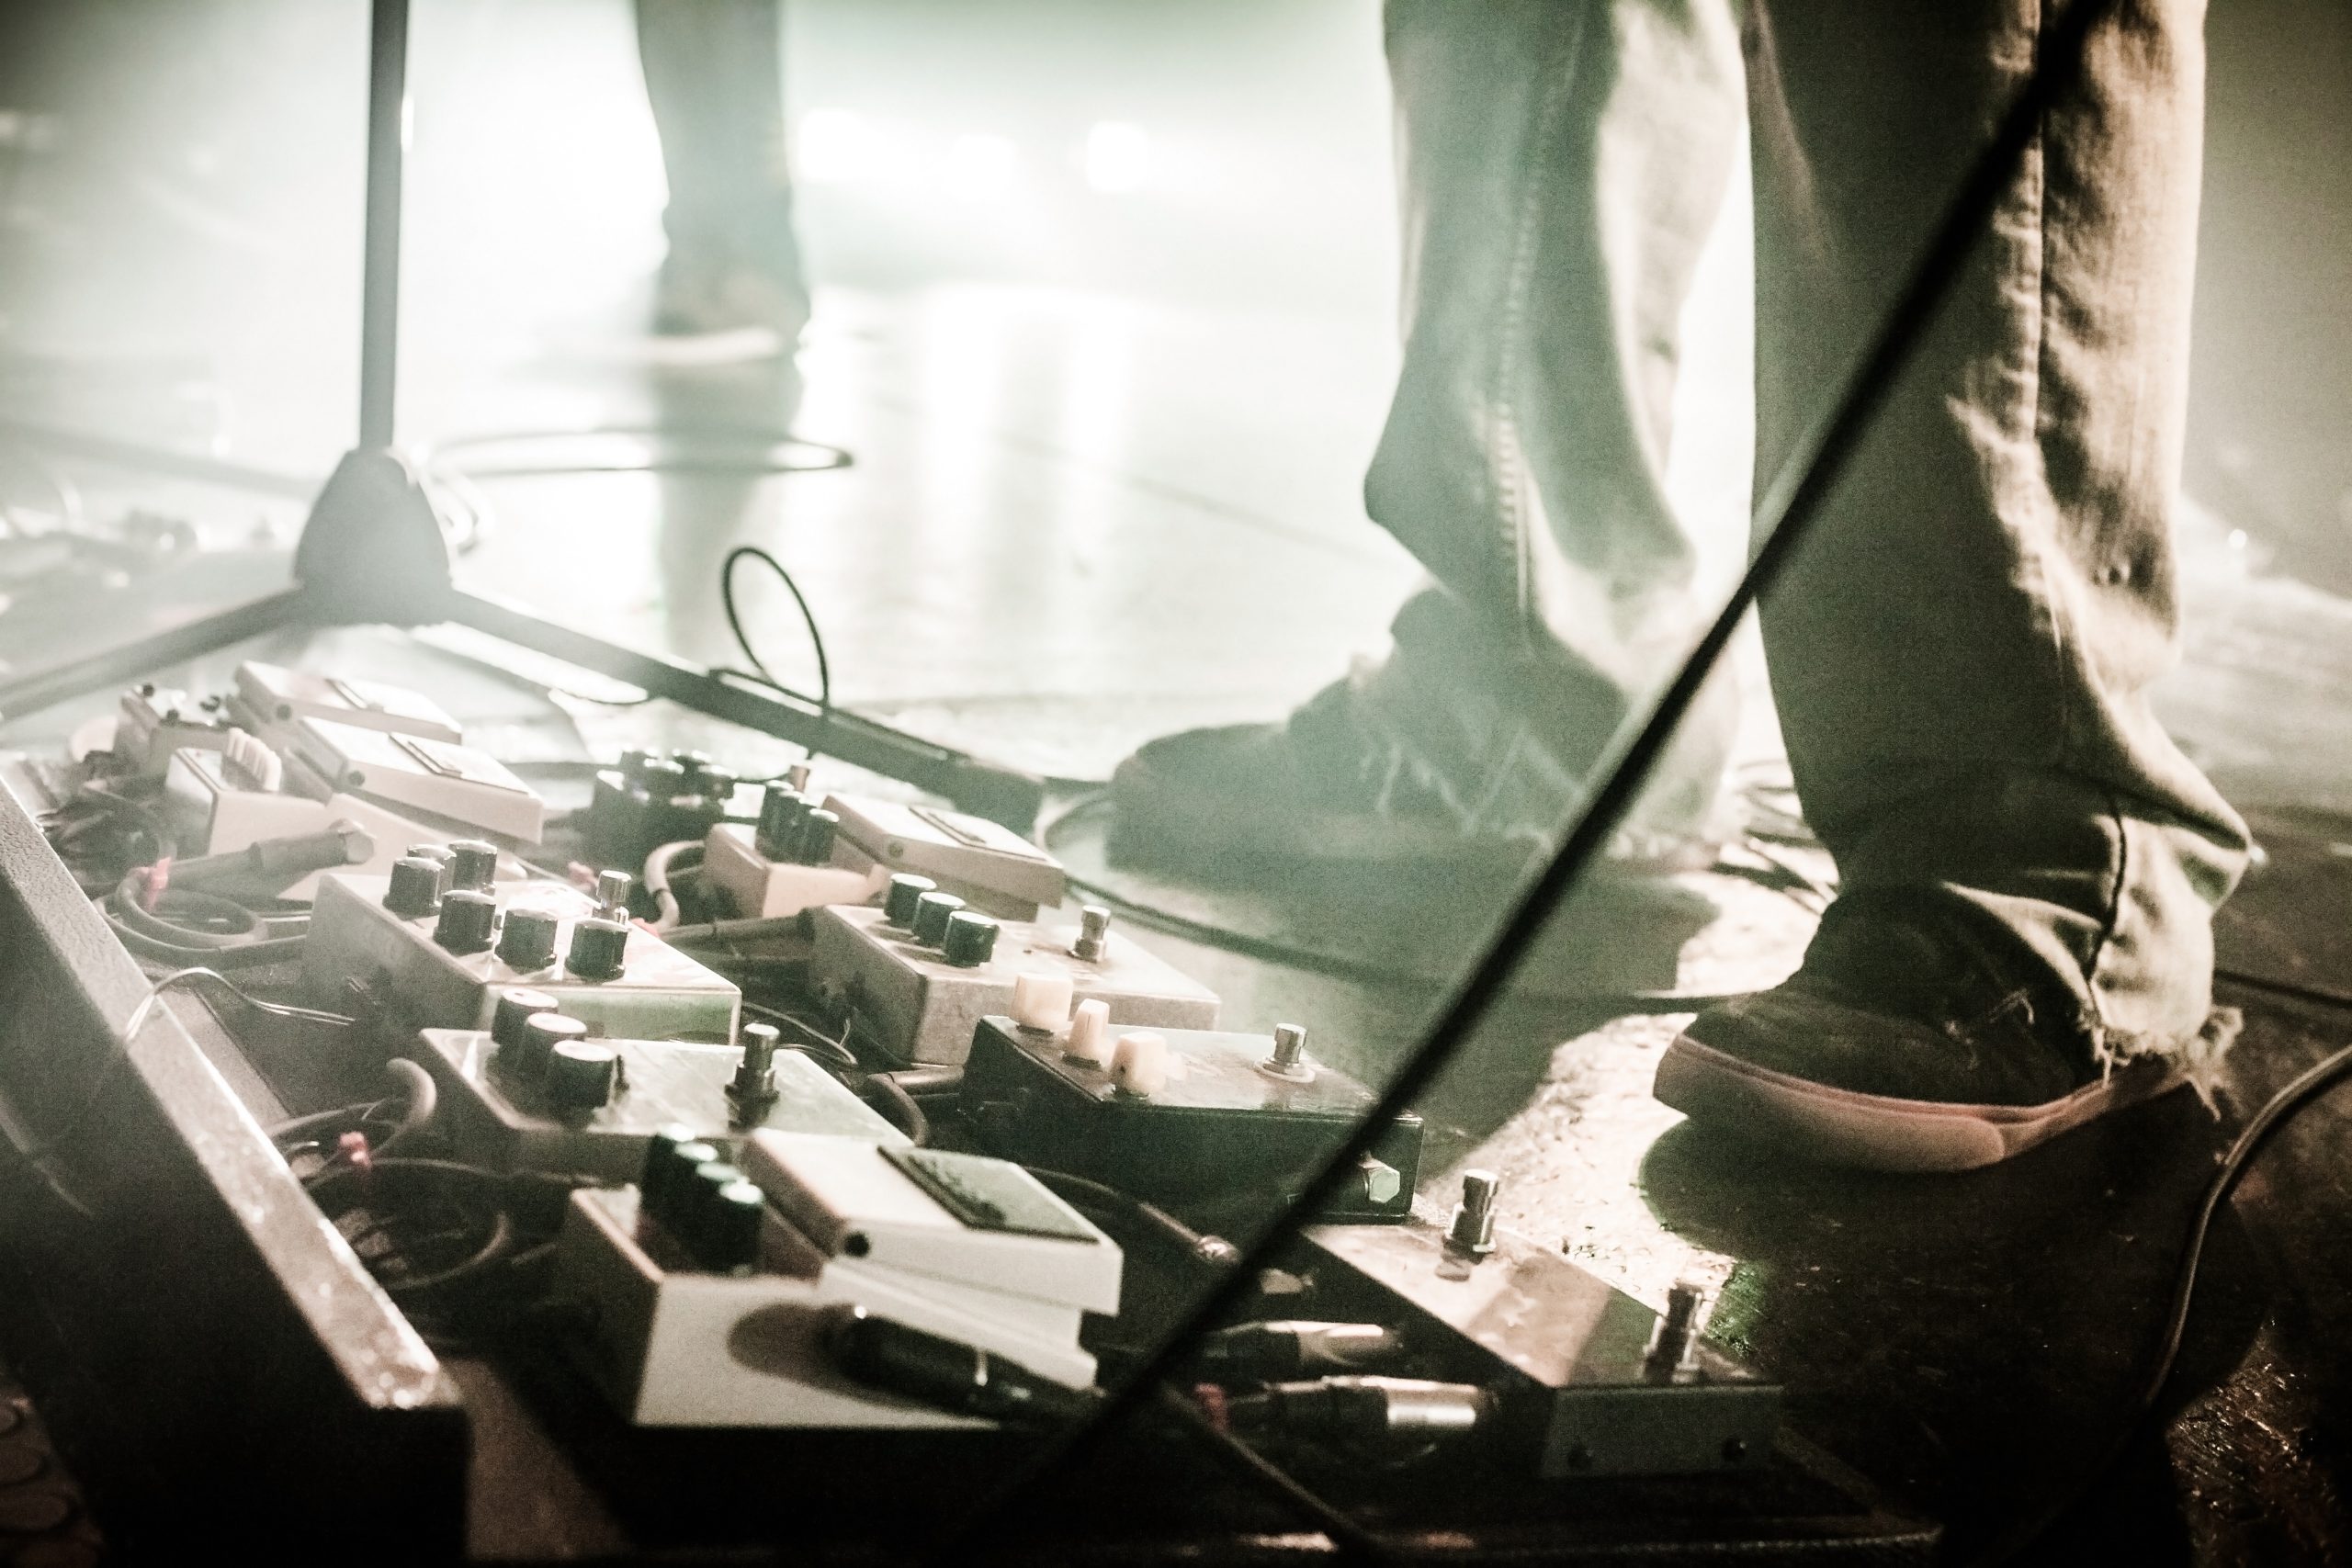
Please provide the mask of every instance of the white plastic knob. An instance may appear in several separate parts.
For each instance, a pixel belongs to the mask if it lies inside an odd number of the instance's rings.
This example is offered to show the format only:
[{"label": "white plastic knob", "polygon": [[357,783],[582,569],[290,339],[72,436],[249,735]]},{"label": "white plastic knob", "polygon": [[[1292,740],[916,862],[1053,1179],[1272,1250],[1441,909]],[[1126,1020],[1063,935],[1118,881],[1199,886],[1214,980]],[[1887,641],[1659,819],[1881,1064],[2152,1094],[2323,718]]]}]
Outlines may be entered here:
[{"label": "white plastic knob", "polygon": [[1099,998],[1093,998],[1078,1004],[1071,1021],[1065,1055],[1090,1062],[1099,1068],[1108,1068],[1113,1059],[1113,1042],[1109,1032],[1108,1003]]},{"label": "white plastic knob", "polygon": [[1070,1021],[1075,982],[1071,976],[1033,972],[1016,974],[1011,1011],[1015,1022],[1024,1029],[1058,1033]]},{"label": "white plastic knob", "polygon": [[1116,1043],[1108,1073],[1114,1086],[1125,1093],[1146,1099],[1163,1091],[1168,1080],[1168,1052],[1164,1035],[1143,1030],[1122,1035]]}]

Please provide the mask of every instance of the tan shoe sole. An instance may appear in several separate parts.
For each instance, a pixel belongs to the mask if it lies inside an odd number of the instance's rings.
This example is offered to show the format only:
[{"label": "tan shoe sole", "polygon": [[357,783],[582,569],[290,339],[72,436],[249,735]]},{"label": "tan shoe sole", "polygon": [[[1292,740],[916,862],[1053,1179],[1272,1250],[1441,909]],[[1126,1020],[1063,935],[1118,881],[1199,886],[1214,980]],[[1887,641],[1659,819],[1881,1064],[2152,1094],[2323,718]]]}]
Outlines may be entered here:
[{"label": "tan shoe sole", "polygon": [[1948,1103],[1879,1096],[1838,1089],[1750,1064],[1683,1034],[1671,1043],[1657,1069],[1653,1097],[1688,1116],[1831,1164],[1899,1173],[1958,1172],[2005,1160],[2107,1113],[2158,1097],[2187,1081],[2176,1063],[2152,1060],[2128,1065],[2064,1098],[2033,1106]]}]

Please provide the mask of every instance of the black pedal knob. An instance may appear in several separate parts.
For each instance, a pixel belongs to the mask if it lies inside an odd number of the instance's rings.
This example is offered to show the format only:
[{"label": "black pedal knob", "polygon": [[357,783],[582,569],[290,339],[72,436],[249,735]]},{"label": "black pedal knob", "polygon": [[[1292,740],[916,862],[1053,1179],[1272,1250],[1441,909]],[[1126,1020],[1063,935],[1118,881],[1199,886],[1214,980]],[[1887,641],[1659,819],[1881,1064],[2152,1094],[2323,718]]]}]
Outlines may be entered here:
[{"label": "black pedal knob", "polygon": [[582,919],[574,924],[565,961],[566,969],[576,977],[597,982],[621,977],[625,967],[625,953],[630,927],[621,921],[601,919]]},{"label": "black pedal knob", "polygon": [[498,958],[518,972],[531,972],[547,968],[554,963],[559,925],[557,917],[541,909],[517,908],[508,911],[497,942]]},{"label": "black pedal knob", "polygon": [[419,919],[433,914],[440,903],[442,867],[433,861],[420,857],[405,857],[392,863],[382,906],[401,919]]},{"label": "black pedal knob", "polygon": [[677,1218],[673,1228],[689,1251],[699,1259],[707,1254],[720,1209],[719,1194],[728,1187],[746,1180],[745,1173],[732,1164],[721,1160],[696,1166],[679,1187],[675,1207]]},{"label": "black pedal knob", "polygon": [[592,1111],[611,1103],[619,1083],[619,1056],[611,1045],[583,1039],[557,1042],[551,1047],[543,1085],[548,1100],[561,1110]]},{"label": "black pedal knob", "polygon": [[887,922],[902,930],[911,931],[919,901],[923,895],[936,891],[936,883],[930,878],[911,874],[896,874],[889,879],[884,903],[884,915]]},{"label": "black pedal knob", "polygon": [[710,1200],[701,1229],[698,1260],[715,1272],[730,1273],[749,1270],[757,1261],[765,1208],[765,1195],[755,1184],[740,1179],[718,1189]]},{"label": "black pedal knob", "polygon": [[527,1082],[544,1083],[556,1051],[563,1045],[584,1043],[589,1039],[585,1022],[552,1011],[533,1014],[523,1022],[520,1050],[514,1055],[512,1066],[515,1076]]},{"label": "black pedal knob", "polygon": [[655,1190],[666,1171],[666,1163],[679,1145],[696,1141],[696,1135],[692,1128],[683,1123],[671,1123],[656,1130],[648,1139],[645,1156],[640,1168],[639,1185],[642,1201]]},{"label": "black pedal knob", "polygon": [[434,937],[435,943],[454,954],[466,955],[486,951],[492,946],[497,917],[495,897],[485,892],[458,888],[447,893],[441,900]]},{"label": "black pedal knob", "polygon": [[688,787],[698,791],[714,766],[714,761],[708,753],[696,750],[675,750],[671,754],[671,759],[679,768]]},{"label": "black pedal knob", "polygon": [[684,770],[675,761],[663,758],[651,758],[640,768],[637,783],[650,800],[664,803],[680,798],[691,793]]},{"label": "black pedal knob", "polygon": [[1000,922],[990,917],[967,909],[957,909],[947,917],[942,943],[943,956],[949,964],[969,967],[985,964],[992,955],[1000,930]]},{"label": "black pedal knob", "polygon": [[457,888],[489,892],[494,882],[500,851],[494,844],[477,840],[454,841],[450,845],[450,886]]},{"label": "black pedal knob", "polygon": [[839,814],[820,808],[808,810],[802,818],[792,858],[798,863],[805,865],[821,865],[830,863],[840,826]]},{"label": "black pedal knob", "polygon": [[447,892],[448,886],[448,868],[453,856],[447,843],[428,842],[410,845],[403,852],[405,857],[427,859],[439,868],[442,878],[442,890]]},{"label": "black pedal knob", "polygon": [[641,1186],[641,1210],[673,1230],[679,1229],[679,1214],[696,1168],[721,1160],[721,1151],[713,1143],[691,1137],[674,1143],[660,1155],[650,1154]]},{"label": "black pedal knob", "polygon": [[705,767],[695,781],[698,793],[723,811],[727,807],[741,783],[738,774],[726,769]]},{"label": "black pedal knob", "polygon": [[621,753],[617,762],[617,769],[624,778],[633,783],[641,778],[644,769],[652,759],[652,754],[643,749],[632,748],[626,750]]},{"label": "black pedal knob", "polygon": [[786,782],[771,782],[764,789],[754,844],[760,854],[771,861],[789,860],[793,846],[797,842],[800,821],[809,809],[811,803]]},{"label": "black pedal knob", "polygon": [[965,901],[955,895],[933,891],[922,894],[917,901],[910,930],[914,941],[920,945],[936,947],[944,942],[950,917],[964,907]]},{"label": "black pedal knob", "polygon": [[[542,992],[520,987],[502,988],[495,999],[490,1032],[503,1060],[511,1059],[524,1049],[524,1025],[530,1017],[557,1010],[557,999]],[[507,931],[512,933],[514,917],[510,914]]]}]

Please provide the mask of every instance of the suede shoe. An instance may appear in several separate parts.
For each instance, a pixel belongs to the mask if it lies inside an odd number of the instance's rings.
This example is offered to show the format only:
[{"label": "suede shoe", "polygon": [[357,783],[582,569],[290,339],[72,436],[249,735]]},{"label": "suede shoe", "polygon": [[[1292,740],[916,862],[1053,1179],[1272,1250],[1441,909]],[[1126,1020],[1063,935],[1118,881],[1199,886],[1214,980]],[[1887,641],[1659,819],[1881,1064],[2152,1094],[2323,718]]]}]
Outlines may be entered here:
[{"label": "suede shoe", "polygon": [[2204,1093],[2237,1030],[2234,1012],[2217,1010],[2194,1038],[2158,1046],[2137,1042],[2132,1055],[2104,1053],[2081,1003],[2059,980],[2009,952],[1993,921],[1921,890],[1849,892],[1831,905],[1797,975],[1776,988],[1702,1013],[1669,1046],[1656,1073],[1655,1098],[1706,1125],[1831,1164],[1896,1172],[1961,1171],[2002,1161],[2102,1115],[2195,1082]]},{"label": "suede shoe", "polygon": [[[1468,883],[1506,888],[1572,819],[1586,795],[1583,776],[1610,733],[1607,719],[1595,716],[1588,755],[1566,757],[1494,699],[1461,693],[1444,714],[1398,715],[1365,694],[1365,670],[1324,689],[1282,723],[1195,728],[1149,741],[1121,763],[1113,776],[1110,853],[1118,863],[1208,880],[1263,880],[1284,866],[1381,874],[1438,870]],[[1676,825],[1629,828],[1611,846],[1609,870],[1619,876],[1658,875],[1712,865],[1721,846],[1706,832]]]}]

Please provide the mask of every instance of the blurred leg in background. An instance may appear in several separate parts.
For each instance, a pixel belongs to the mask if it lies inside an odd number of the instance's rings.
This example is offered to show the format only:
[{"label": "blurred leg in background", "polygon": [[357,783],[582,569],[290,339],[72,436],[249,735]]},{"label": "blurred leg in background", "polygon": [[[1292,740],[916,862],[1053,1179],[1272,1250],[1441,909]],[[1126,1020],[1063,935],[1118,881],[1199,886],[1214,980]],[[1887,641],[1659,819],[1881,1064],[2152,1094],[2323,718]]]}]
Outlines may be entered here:
[{"label": "blurred leg in background", "polygon": [[[1365,486],[1369,513],[1415,554],[1432,580],[1397,615],[1388,659],[1362,664],[1282,724],[1186,732],[1149,743],[1118,771],[1114,850],[1129,862],[1262,873],[1265,856],[1376,863],[1440,860],[1513,871],[1573,818],[1592,764],[1622,720],[1686,651],[1695,551],[1663,490],[1681,307],[1734,166],[1743,108],[1738,35],[1727,1],[1390,0],[1385,23],[1396,107],[1403,229],[1404,369]],[[1644,836],[1659,845],[1696,842],[1712,829],[1735,713],[1721,682],[1644,808]]]},{"label": "blurred leg in background", "polygon": [[670,248],[659,279],[655,322],[658,332],[684,334],[763,327],[778,333],[787,352],[806,323],[810,305],[794,228],[783,108],[783,63],[780,0],[637,0],[636,17],[642,70],[661,143],[670,197],[663,220]]}]

